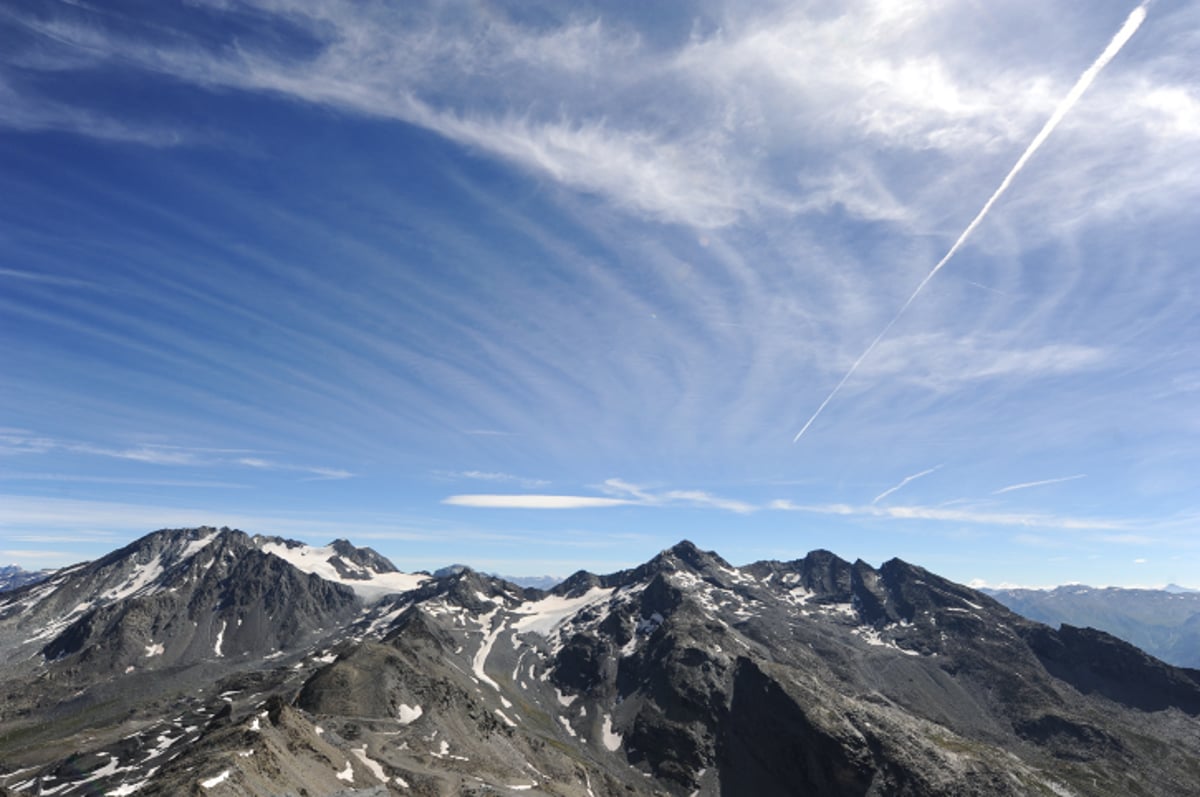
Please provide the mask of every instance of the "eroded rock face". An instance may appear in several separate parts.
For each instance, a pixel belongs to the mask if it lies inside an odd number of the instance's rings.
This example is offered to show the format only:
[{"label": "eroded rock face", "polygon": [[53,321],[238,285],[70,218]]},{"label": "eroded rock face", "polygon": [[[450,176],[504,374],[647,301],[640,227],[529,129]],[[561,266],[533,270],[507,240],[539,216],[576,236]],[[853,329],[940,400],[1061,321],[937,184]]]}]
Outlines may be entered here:
[{"label": "eroded rock face", "polygon": [[[548,592],[525,588],[460,567],[411,580],[374,552],[340,540],[320,549],[229,530],[160,531],[109,556],[0,597],[0,736],[0,787],[63,794],[479,794],[514,791],[564,795],[868,795],[1187,794],[1200,780],[1200,673],[1170,667],[1103,633],[1067,627],[1057,631],[1019,617],[985,596],[896,559],[875,568],[818,550],[799,560],[736,566],[685,541],[633,570],[606,575],[577,574]],[[380,598],[381,583],[413,586]]]}]

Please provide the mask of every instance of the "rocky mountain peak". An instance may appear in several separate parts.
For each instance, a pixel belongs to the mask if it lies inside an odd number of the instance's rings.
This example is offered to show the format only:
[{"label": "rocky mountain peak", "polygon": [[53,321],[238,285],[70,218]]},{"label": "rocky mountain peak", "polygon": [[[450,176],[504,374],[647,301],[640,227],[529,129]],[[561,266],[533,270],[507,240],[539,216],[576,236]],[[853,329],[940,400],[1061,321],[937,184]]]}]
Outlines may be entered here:
[{"label": "rocky mountain peak", "polygon": [[359,548],[344,539],[338,539],[330,543],[330,547],[338,560],[342,562],[347,577],[353,577],[348,574],[357,571],[368,571],[364,578],[370,578],[371,574],[394,573],[400,572],[398,568],[390,561],[371,548],[367,547]]}]

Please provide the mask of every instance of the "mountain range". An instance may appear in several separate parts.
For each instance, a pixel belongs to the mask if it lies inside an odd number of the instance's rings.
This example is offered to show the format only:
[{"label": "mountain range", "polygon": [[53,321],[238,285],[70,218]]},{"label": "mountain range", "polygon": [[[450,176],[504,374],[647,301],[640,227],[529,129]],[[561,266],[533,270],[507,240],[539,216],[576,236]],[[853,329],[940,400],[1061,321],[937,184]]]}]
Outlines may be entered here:
[{"label": "mountain range", "polygon": [[1200,668],[1200,593],[1175,586],[1162,589],[1095,588],[1082,585],[1071,585],[1047,589],[990,589],[984,591],[1011,609],[1031,619],[1052,625],[1066,624],[1093,627],[1108,632],[1141,648],[1164,661],[1180,666]]},{"label": "mountain range", "polygon": [[29,584],[35,583],[49,577],[51,570],[34,571],[28,571],[16,565],[0,566],[0,593],[5,591]]},{"label": "mountain range", "polygon": [[0,791],[23,795],[489,795],[514,793],[591,797],[638,795],[1184,795],[1200,793],[1200,671],[1171,666],[1104,632],[1065,625],[1058,630],[1020,616],[986,595],[894,558],[877,568],[818,550],[792,561],[765,561],[737,567],[685,540],[634,569],[607,574],[577,573],[549,590],[524,587],[459,566],[437,574],[403,573],[376,552],[339,540],[321,548],[225,528],[159,530],[95,561],[57,571],[46,580],[0,596]]}]

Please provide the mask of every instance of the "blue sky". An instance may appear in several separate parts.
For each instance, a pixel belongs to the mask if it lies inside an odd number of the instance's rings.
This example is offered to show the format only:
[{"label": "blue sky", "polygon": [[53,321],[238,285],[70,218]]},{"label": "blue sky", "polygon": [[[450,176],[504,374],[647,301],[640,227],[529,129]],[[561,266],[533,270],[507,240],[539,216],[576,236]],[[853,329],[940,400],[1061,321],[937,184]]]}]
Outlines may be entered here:
[{"label": "blue sky", "polygon": [[[1200,585],[1200,352],[1196,204],[1200,197],[1200,6],[1161,0],[1021,168],[958,250],[899,314],[1135,9],[1133,2],[569,3],[9,3],[0,12],[0,560],[41,568],[94,557],[156,528],[210,523],[319,543],[343,535],[415,570],[457,561],[516,575],[619,569],[686,537],[738,564],[825,548],[876,564],[896,555],[961,581],[1022,584]],[[817,410],[883,329],[887,331],[814,419]]]}]

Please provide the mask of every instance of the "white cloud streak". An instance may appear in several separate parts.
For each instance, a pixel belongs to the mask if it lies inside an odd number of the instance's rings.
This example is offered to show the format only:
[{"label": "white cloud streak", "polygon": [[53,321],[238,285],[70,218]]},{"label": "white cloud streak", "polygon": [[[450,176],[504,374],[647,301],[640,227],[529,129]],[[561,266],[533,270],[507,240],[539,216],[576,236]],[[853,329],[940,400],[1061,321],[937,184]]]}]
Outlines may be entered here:
[{"label": "white cloud streak", "polygon": [[15,454],[46,454],[57,451],[123,460],[153,465],[203,468],[235,465],[259,470],[294,472],[308,474],[312,480],[338,480],[352,478],[355,474],[343,469],[318,466],[289,464],[254,456],[232,456],[249,452],[247,449],[177,446],[162,444],[144,444],[127,447],[115,447],[86,442],[57,439],[18,429],[0,429],[0,453]]},{"label": "white cloud streak", "polygon": [[447,505],[480,508],[519,509],[550,509],[554,510],[600,508],[627,505],[637,503],[629,500],[592,496],[529,494],[464,494],[448,496],[441,502]]},{"label": "white cloud streak", "polygon": [[601,489],[607,496],[525,494],[479,494],[453,495],[443,499],[442,504],[482,508],[523,509],[583,509],[622,506],[671,507],[687,507],[718,510],[740,514],[749,514],[758,508],[749,503],[734,499],[723,498],[701,490],[674,490],[656,491],[612,477],[602,484]]},{"label": "white cloud streak", "polygon": [[158,479],[127,477],[111,477],[61,473],[22,473],[0,472],[0,481],[33,481],[102,484],[142,486],[155,486],[228,489],[248,489],[249,485],[224,481],[176,479]]},{"label": "white cloud streak", "polygon": [[1141,5],[1134,9],[1100,56],[1080,77],[993,193],[946,253],[918,284],[897,312],[853,363],[841,379],[795,436],[792,443],[797,443],[827,406],[904,314],[929,282],[953,257],[987,215],[1024,167],[1092,83],[1096,77],[1133,35],[1146,17],[1146,5]]},{"label": "white cloud streak", "polygon": [[0,278],[6,278],[69,287],[78,287],[96,289],[102,287],[95,283],[75,278],[49,274],[45,274],[10,268],[0,268]]},{"label": "white cloud streak", "polygon": [[353,478],[355,474],[343,469],[314,466],[287,464],[255,457],[236,459],[236,464],[259,470],[296,472],[310,474],[309,480],[340,480]]},{"label": "white cloud streak", "polygon": [[435,471],[436,476],[451,479],[463,479],[502,483],[515,483],[526,489],[531,489],[548,486],[551,482],[544,479],[529,478],[503,472],[493,471],[467,470],[465,471]]},{"label": "white cloud streak", "polygon": [[1132,521],[1097,518],[1080,518],[1039,513],[996,512],[984,510],[918,506],[889,506],[837,504],[796,504],[788,500],[776,500],[769,505],[770,509],[826,515],[886,518],[901,520],[924,520],[985,525],[1059,529],[1071,531],[1106,530],[1125,530],[1134,525]]},{"label": "white cloud streak", "polygon": [[1015,491],[1049,485],[1072,481],[1085,478],[1087,474],[1076,474],[1076,475],[1015,484],[1004,487],[994,491],[992,494],[997,495]]}]

